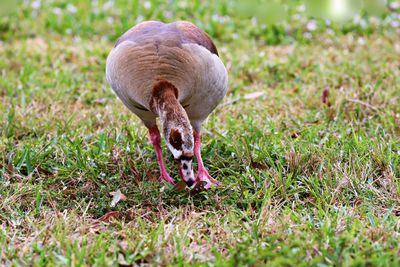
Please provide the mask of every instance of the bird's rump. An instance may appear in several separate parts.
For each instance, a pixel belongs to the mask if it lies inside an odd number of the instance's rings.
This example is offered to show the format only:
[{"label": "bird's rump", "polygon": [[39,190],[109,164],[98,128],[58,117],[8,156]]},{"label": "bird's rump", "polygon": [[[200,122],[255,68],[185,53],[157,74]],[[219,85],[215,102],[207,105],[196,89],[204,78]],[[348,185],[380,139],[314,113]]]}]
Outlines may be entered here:
[{"label": "bird's rump", "polygon": [[214,54],[218,55],[217,49],[210,37],[193,24],[186,21],[179,21],[167,24],[157,21],[147,21],[139,24],[134,27],[121,36],[115,45],[116,47],[121,43],[128,40],[137,43],[137,44],[153,42],[171,46],[178,46],[180,47],[184,44],[197,44],[205,48]]}]

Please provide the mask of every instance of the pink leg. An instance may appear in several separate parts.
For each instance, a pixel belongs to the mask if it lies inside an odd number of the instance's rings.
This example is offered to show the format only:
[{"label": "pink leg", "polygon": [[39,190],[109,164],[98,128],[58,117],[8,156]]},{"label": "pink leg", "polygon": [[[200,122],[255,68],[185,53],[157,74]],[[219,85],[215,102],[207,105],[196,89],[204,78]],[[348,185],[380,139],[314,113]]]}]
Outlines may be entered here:
[{"label": "pink leg", "polygon": [[164,164],[162,153],[161,144],[160,146],[161,138],[160,133],[157,127],[151,127],[153,128],[149,128],[149,132],[150,138],[156,153],[158,163],[160,168],[161,175],[160,179],[165,181],[175,186],[175,182],[168,174]]},{"label": "pink leg", "polygon": [[198,173],[196,178],[196,182],[204,181],[207,182],[206,188],[209,188],[212,183],[215,186],[221,185],[221,183],[210,176],[204,166],[201,155],[201,134],[195,131],[194,134],[195,143],[194,146],[194,153],[196,157],[198,166]]}]

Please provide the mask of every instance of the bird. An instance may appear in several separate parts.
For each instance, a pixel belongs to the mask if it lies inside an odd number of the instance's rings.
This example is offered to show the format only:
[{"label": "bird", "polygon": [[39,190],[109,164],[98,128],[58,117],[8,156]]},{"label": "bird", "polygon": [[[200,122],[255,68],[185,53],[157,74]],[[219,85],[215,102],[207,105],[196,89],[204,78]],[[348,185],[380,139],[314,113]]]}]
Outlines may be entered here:
[{"label": "bird", "polygon": [[[149,138],[154,148],[160,170],[160,180],[176,186],[175,181],[168,173],[164,162],[161,145],[161,135],[157,125],[157,117],[160,122],[160,128],[168,148],[177,163],[180,177],[184,183],[190,188],[202,183],[206,188],[222,184],[210,175],[204,165],[201,154],[201,134],[202,124],[222,100],[228,91],[228,73],[210,36],[192,23],[187,21],[178,21],[167,23],[156,21],[146,21],[138,24],[122,34],[107,57],[106,68],[106,79],[117,96],[128,109],[138,117],[148,129]],[[193,166],[194,156],[197,161],[197,176],[194,176]]]}]

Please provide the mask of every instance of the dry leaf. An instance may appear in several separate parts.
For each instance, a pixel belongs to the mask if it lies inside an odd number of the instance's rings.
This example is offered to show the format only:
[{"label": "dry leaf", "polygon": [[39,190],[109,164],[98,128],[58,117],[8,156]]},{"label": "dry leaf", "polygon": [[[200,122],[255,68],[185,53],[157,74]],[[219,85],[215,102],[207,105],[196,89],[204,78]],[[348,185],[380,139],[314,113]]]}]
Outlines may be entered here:
[{"label": "dry leaf", "polygon": [[257,98],[262,96],[263,94],[264,96],[264,92],[252,92],[254,93],[246,94],[244,97],[244,99],[248,100]]},{"label": "dry leaf", "polygon": [[110,222],[110,221],[118,219],[120,217],[120,213],[117,211],[111,211],[107,213],[98,219],[98,221],[105,222]]},{"label": "dry leaf", "polygon": [[123,250],[121,251],[127,251],[128,247],[128,245],[129,245],[127,240],[122,240],[118,242],[119,247]]},{"label": "dry leaf", "polygon": [[133,266],[133,265],[128,263],[125,259],[125,257],[122,253],[118,253],[118,265],[122,267],[129,266]]},{"label": "dry leaf", "polygon": [[12,161],[13,155],[14,154],[9,154],[7,157],[7,165],[6,169],[8,174],[11,175],[13,174],[14,170],[14,166]]},{"label": "dry leaf", "polygon": [[154,182],[158,182],[159,180],[155,177],[151,171],[147,171],[146,174],[148,181]]},{"label": "dry leaf", "polygon": [[137,213],[136,213],[135,209],[130,209],[126,211],[126,215],[125,218],[130,221],[136,218],[137,217]]},{"label": "dry leaf", "polygon": [[106,98],[99,98],[95,100],[95,103],[98,104],[104,104],[108,101],[107,100]]},{"label": "dry leaf", "polygon": [[102,216],[98,219],[93,221],[90,225],[89,229],[88,229],[90,233],[94,234],[98,234],[103,228],[104,226],[100,223],[108,223],[119,218],[120,217],[120,213],[116,211],[111,211]]},{"label": "dry leaf", "polygon": [[120,201],[125,201],[127,199],[125,195],[120,192],[122,191],[118,190],[115,192],[110,192],[110,195],[113,196],[113,197],[112,201],[110,205],[111,207],[115,207],[116,204]]},{"label": "dry leaf", "polygon": [[252,161],[251,163],[251,167],[258,170],[267,170],[268,168],[269,167],[261,163]]},{"label": "dry leaf", "polygon": [[299,137],[300,135],[300,133],[298,132],[294,132],[291,134],[291,138],[295,139]]},{"label": "dry leaf", "polygon": [[94,234],[98,234],[100,232],[100,228],[101,228],[99,224],[100,223],[94,223],[89,227],[88,231],[89,229],[89,233]]},{"label": "dry leaf", "polygon": [[113,146],[112,151],[112,159],[115,164],[117,164],[119,161],[119,155],[120,153],[117,147],[115,146]]},{"label": "dry leaf", "polygon": [[141,181],[141,176],[137,169],[136,168],[135,164],[131,158],[129,158],[128,161],[128,163],[131,168],[132,173],[133,175],[134,181],[138,186]]},{"label": "dry leaf", "polygon": [[174,189],[178,192],[179,192],[183,191],[186,187],[187,186],[185,182],[183,181],[181,181],[177,183],[176,184],[174,187]]},{"label": "dry leaf", "polygon": [[322,103],[327,104],[329,106],[330,106],[329,99],[328,100],[329,96],[329,87],[327,87],[323,90],[322,95]]},{"label": "dry leaf", "polygon": [[9,161],[7,165],[7,173],[10,175],[12,175],[14,171],[14,167],[12,161]]},{"label": "dry leaf", "polygon": [[201,181],[197,183],[196,183],[195,187],[190,191],[190,195],[194,195],[202,191],[205,191],[207,188],[206,189],[207,183],[206,181]]}]

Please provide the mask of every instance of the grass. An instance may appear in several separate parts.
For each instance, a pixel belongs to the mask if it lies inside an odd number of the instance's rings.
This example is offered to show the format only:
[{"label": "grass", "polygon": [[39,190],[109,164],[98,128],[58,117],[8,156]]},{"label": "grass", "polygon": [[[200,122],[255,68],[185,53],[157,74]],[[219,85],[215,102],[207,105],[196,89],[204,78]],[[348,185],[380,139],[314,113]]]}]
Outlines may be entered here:
[{"label": "grass", "polygon": [[[388,10],[379,20],[378,26],[366,16],[366,28],[354,23],[326,25],[317,19],[318,29],[304,36],[308,18],[275,25],[258,25],[233,14],[230,1],[202,5],[199,1],[177,3],[124,1],[106,9],[104,2],[74,1],[31,2],[19,1],[17,10],[9,16],[0,17],[0,153],[0,264],[10,266],[40,266],[67,265],[71,266],[148,265],[283,266],[399,266],[400,204],[400,68],[400,34],[386,20],[398,14],[398,10]],[[158,183],[158,166],[145,128],[114,96],[104,77],[105,60],[117,36],[136,23],[138,19],[193,20],[213,36],[230,76],[230,92],[204,126],[203,156],[210,173],[224,184],[220,187],[191,197],[187,191],[177,193],[167,185]],[[128,198],[111,208],[111,192],[120,191]],[[179,177],[172,157],[165,148],[169,162],[168,167],[173,177]]]}]

